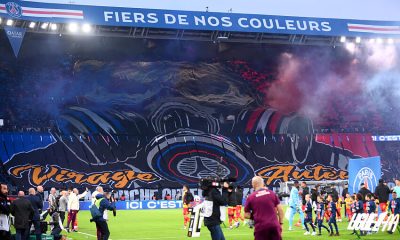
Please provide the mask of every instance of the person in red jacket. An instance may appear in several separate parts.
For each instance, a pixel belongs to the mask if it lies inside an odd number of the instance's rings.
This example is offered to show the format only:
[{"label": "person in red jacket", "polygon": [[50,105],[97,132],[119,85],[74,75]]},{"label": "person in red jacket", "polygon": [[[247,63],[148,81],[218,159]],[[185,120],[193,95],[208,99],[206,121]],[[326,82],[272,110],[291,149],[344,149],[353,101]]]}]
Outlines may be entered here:
[{"label": "person in red jacket", "polygon": [[257,176],[252,179],[252,184],[255,191],[247,198],[244,211],[245,211],[245,218],[254,220],[254,224],[255,228],[254,234],[255,240],[282,240],[282,228],[284,215],[283,210],[280,204],[280,200],[274,192],[266,188],[262,178]]}]

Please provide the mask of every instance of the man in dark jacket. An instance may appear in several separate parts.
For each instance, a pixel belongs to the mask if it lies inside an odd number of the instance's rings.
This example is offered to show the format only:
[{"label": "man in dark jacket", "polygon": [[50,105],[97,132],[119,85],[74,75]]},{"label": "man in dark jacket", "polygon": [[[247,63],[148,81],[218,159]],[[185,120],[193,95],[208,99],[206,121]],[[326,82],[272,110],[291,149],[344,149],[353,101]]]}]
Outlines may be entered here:
[{"label": "man in dark jacket", "polygon": [[[36,189],[36,193],[35,195],[41,200],[39,201],[43,204],[41,206],[43,207],[44,200],[45,202],[44,194],[44,190],[43,186],[39,185],[39,187],[38,185]],[[48,217],[48,212],[47,212],[43,215],[43,219],[46,219],[47,215]],[[43,209],[39,209],[39,215],[41,215]]]},{"label": "man in dark jacket", "polygon": [[8,187],[6,184],[2,183],[0,185],[0,239],[5,240],[11,240],[10,225],[10,221],[9,217],[10,211],[10,202],[7,197],[8,193]]},{"label": "man in dark jacket", "polygon": [[23,191],[18,192],[18,199],[17,199],[11,204],[10,208],[11,214],[15,217],[14,224],[16,231],[16,240],[25,240],[29,238],[30,221],[33,219],[34,211],[31,202],[23,196],[25,195]]},{"label": "man in dark jacket", "polygon": [[311,190],[311,198],[313,203],[316,203],[317,202],[317,198],[319,195],[319,184],[315,185]]},{"label": "man in dark jacket", "polygon": [[348,186],[347,183],[344,187],[343,192],[342,190],[342,195],[343,199],[345,199],[348,192]]},{"label": "man in dark jacket", "polygon": [[35,230],[36,240],[41,240],[41,236],[40,219],[40,212],[42,208],[43,210],[43,203],[40,199],[36,194],[36,192],[34,188],[30,188],[29,191],[29,196],[27,196],[27,199],[31,202],[34,212],[32,223],[34,226]]},{"label": "man in dark jacket", "polygon": [[225,240],[224,235],[220,226],[221,222],[221,215],[220,206],[226,206],[228,202],[228,194],[227,190],[229,185],[226,181],[223,186],[222,193],[217,189],[213,187],[210,187],[206,189],[203,189],[203,196],[205,197],[204,206],[205,213],[204,216],[204,224],[209,230],[211,234],[212,240]]},{"label": "man in dark jacket", "polygon": [[307,187],[307,183],[303,181],[301,184],[302,192],[302,205],[305,205],[306,203],[305,196],[308,194],[310,194],[310,190],[308,186]]},{"label": "man in dark jacket", "polygon": [[108,240],[110,233],[107,222],[103,217],[105,209],[112,211],[115,209],[115,202],[114,198],[112,202],[109,201],[110,197],[109,193],[104,193],[106,194],[100,194],[96,195],[96,200],[94,203],[100,211],[101,214],[102,215],[92,220],[96,223],[97,235],[97,239],[100,240]]},{"label": "man in dark jacket", "polygon": [[387,203],[389,199],[390,191],[389,187],[386,185],[383,179],[381,179],[380,178],[379,183],[375,190],[375,194],[378,198],[379,202],[379,206],[382,212],[386,212],[387,207]]},{"label": "man in dark jacket", "polygon": [[362,200],[365,204],[365,196],[368,194],[372,194],[370,190],[366,188],[364,183],[361,183],[361,188],[358,193],[362,195]]}]

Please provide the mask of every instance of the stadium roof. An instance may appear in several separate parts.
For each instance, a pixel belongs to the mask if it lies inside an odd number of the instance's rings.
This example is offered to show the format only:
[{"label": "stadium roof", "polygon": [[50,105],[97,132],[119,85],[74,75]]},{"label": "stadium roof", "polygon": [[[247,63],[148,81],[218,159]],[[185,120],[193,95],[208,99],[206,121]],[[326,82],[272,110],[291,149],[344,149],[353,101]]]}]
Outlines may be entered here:
[{"label": "stadium roof", "polygon": [[400,7],[400,1],[392,0],[358,0],[350,1],[340,0],[325,2],[321,6],[320,1],[314,0],[305,1],[289,0],[276,1],[268,0],[234,1],[222,0],[218,1],[204,0],[174,0],[160,1],[156,0],[138,1],[72,0],[48,0],[14,1],[0,0],[0,28],[8,28],[12,27],[23,28],[30,32],[53,34],[75,34],[114,37],[168,39],[191,40],[221,42],[245,42],[256,43],[322,45],[336,46],[344,44],[343,37],[355,42],[361,43],[360,39],[367,39],[380,38],[392,41],[400,37],[400,15],[396,12]]}]

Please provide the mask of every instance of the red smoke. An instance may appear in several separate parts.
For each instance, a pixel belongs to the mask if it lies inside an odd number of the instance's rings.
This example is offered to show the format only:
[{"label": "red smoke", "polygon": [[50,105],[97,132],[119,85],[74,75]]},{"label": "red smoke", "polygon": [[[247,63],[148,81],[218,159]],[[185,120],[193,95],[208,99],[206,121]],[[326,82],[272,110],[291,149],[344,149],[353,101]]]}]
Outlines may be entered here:
[{"label": "red smoke", "polygon": [[356,47],[351,51],[343,47],[332,48],[324,47],[296,47],[285,51],[277,57],[277,67],[268,74],[265,70],[261,73],[250,67],[248,63],[241,61],[234,61],[233,65],[236,71],[256,89],[263,98],[263,105],[274,108],[284,113],[296,112],[311,118],[318,125],[332,128],[363,127],[370,130],[377,127],[382,127],[383,119],[389,127],[394,124],[387,118],[380,117],[389,115],[396,116],[400,115],[400,108],[397,103],[400,99],[400,71],[399,50],[390,45],[372,46],[365,45],[361,47]]}]

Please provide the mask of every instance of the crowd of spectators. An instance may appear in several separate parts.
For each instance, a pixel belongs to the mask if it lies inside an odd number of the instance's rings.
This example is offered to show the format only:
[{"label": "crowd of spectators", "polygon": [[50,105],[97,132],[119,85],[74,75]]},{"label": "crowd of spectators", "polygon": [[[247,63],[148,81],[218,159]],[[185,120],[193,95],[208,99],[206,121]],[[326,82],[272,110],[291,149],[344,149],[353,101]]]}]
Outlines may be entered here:
[{"label": "crowd of spectators", "polygon": [[[50,233],[55,240],[67,239],[62,233],[63,230],[76,232],[78,228],[77,216],[80,209],[79,201],[88,194],[88,189],[80,195],[77,188],[61,189],[57,190],[54,188],[51,189],[47,198],[45,199],[43,188],[41,185],[36,188],[29,188],[27,192],[19,191],[16,196],[10,195],[7,183],[1,183],[0,196],[0,217],[6,225],[2,224],[0,230],[0,239],[5,240],[12,240],[10,221],[10,217],[14,216],[15,239],[27,240],[30,236],[35,235],[36,240],[42,240],[42,234]],[[99,200],[101,216],[95,217],[91,220],[96,223],[97,232],[99,239],[108,239],[110,233],[106,221],[108,218],[107,209],[115,212],[115,201],[110,193],[105,192],[102,187],[97,187],[92,196],[92,201],[94,205]],[[46,200],[49,204],[45,207]]]},{"label": "crowd of spectators", "polygon": [[380,154],[381,160],[381,164],[383,167],[382,172],[383,170],[384,177],[392,182],[395,180],[393,179],[399,179],[400,177],[399,172],[400,174],[400,142],[375,142],[377,149]]},{"label": "crowd of spectators", "polygon": [[[55,69],[47,71],[45,77],[43,77],[43,71],[33,66],[18,69],[18,71],[12,70],[12,66],[0,65],[0,78],[3,79],[0,90],[0,118],[4,120],[5,126],[8,130],[31,129],[36,129],[51,127],[54,125],[57,119],[57,111],[52,114],[50,109],[62,110],[63,106],[67,106],[70,104],[79,104],[79,96],[64,98],[62,88],[59,92],[48,93],[47,88],[52,84],[61,84],[66,80],[59,75],[72,75],[64,64],[59,64],[59,69]],[[372,108],[365,112],[358,112],[353,110],[352,102],[345,99],[338,98],[331,102],[317,118],[313,119],[314,124],[317,128],[330,129],[337,131],[344,129],[354,130],[375,133],[392,133],[399,130],[399,122],[396,117],[383,117],[389,114],[392,116],[396,109],[392,107],[385,110]],[[255,92],[259,97],[259,103],[264,104],[266,97],[266,90],[276,78],[276,71],[272,68],[262,68],[253,66],[251,63],[241,60],[234,60],[226,62],[233,71],[239,74],[243,80],[248,82]]]}]

